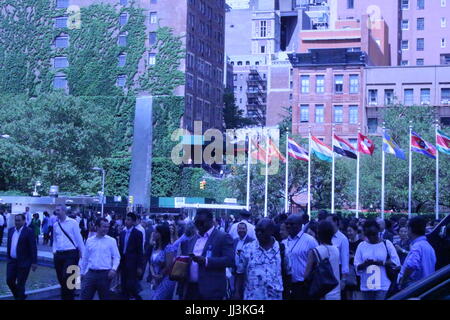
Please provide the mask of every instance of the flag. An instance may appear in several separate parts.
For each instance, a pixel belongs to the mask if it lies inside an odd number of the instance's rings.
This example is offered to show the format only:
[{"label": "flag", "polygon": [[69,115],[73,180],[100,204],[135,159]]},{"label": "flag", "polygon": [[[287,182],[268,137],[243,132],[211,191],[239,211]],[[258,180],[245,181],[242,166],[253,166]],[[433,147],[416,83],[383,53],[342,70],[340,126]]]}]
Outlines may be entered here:
[{"label": "flag", "polygon": [[405,154],[403,150],[394,142],[386,131],[385,131],[383,135],[383,150],[386,154],[387,153],[395,155],[398,159],[406,160]]},{"label": "flag", "polygon": [[354,147],[347,141],[345,139],[341,138],[336,135],[334,135],[333,144],[333,151],[338,154],[348,158],[357,159],[356,151]]},{"label": "flag", "polygon": [[312,154],[314,154],[321,160],[329,162],[332,162],[333,152],[331,148],[327,145],[322,142],[317,138],[313,136],[312,135],[310,140],[311,146],[311,150]]},{"label": "flag", "polygon": [[369,155],[373,155],[373,154],[375,147],[375,146],[372,140],[368,139],[369,138],[365,136],[360,133],[358,135],[358,150],[361,154],[362,153]]},{"label": "flag", "polygon": [[[252,150],[251,154],[253,158],[258,160],[264,163],[266,163],[266,147],[265,145],[261,146],[261,139],[265,139],[267,138],[263,136],[259,136],[257,141],[252,140]],[[280,160],[284,162],[285,158],[278,149],[273,142],[269,137],[268,158],[268,162],[270,163],[272,162],[274,158],[278,158]]]},{"label": "flag", "polygon": [[295,142],[292,138],[288,138],[288,155],[298,160],[307,161],[309,161],[309,155],[307,151]]},{"label": "flag", "polygon": [[443,153],[450,155],[450,136],[447,135],[442,132],[443,131],[438,130],[437,132],[436,141],[436,145],[438,150]]},{"label": "flag", "polygon": [[436,159],[436,148],[431,144],[427,142],[423,139],[416,133],[412,131],[411,138],[411,150],[418,153],[421,153],[426,156],[433,159]]}]

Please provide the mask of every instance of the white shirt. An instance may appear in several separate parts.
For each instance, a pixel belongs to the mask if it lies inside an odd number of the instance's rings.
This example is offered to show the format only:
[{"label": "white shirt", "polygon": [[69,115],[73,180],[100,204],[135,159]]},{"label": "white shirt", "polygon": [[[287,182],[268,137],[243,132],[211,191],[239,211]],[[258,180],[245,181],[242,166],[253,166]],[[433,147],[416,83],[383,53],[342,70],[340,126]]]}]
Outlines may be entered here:
[{"label": "white shirt", "polygon": [[26,226],[29,226],[31,224],[32,218],[31,212],[27,211],[29,212],[24,212],[24,214],[26,218]]},{"label": "white shirt", "polygon": [[321,259],[328,258],[333,271],[335,277],[338,282],[337,286],[325,295],[324,300],[341,300],[340,289],[340,274],[339,266],[340,264],[339,251],[337,247],[328,245],[321,244],[316,248],[319,253]]},{"label": "white shirt", "polygon": [[53,245],[53,252],[60,251],[64,251],[78,249],[84,252],[84,245],[82,237],[80,231],[79,224],[72,218],[67,217],[63,222],[60,221],[61,226],[63,227],[65,231],[71,238],[74,243],[75,243],[76,247],[75,247],[64,233],[59,226],[58,221],[53,225],[54,238]]},{"label": "white shirt", "polygon": [[289,237],[283,241],[286,249],[286,254],[290,260],[292,272],[292,282],[304,282],[304,275],[308,259],[308,254],[310,250],[318,246],[318,243],[315,238],[308,234],[301,231],[293,238]]},{"label": "white shirt", "polygon": [[335,234],[332,239],[332,244],[336,247],[338,248],[340,255],[340,262],[342,274],[348,274],[349,272],[349,243],[348,239],[342,232],[338,230]]},{"label": "white shirt", "polygon": [[244,219],[239,222],[233,224],[230,229],[229,231],[229,235],[234,239],[240,238],[239,237],[237,230],[239,223],[245,223],[247,227],[247,235],[254,239],[256,239],[255,228],[255,226],[247,221],[247,220]]},{"label": "white shirt", "polygon": [[145,245],[146,234],[145,230],[141,224],[139,224],[135,226],[136,229],[142,233],[143,238],[143,242],[142,247],[144,251]]},{"label": "white shirt", "polygon": [[4,223],[5,223],[5,219],[4,219],[3,215],[0,214],[0,228],[3,227]]},{"label": "white shirt", "polygon": [[10,253],[11,258],[17,259],[17,246],[20,235],[23,229],[23,225],[18,231],[15,227],[14,230],[14,232],[12,236],[11,246]]},{"label": "white shirt", "polygon": [[97,236],[87,239],[83,257],[80,263],[81,274],[86,274],[90,269],[97,270],[117,270],[120,262],[120,255],[116,240],[108,235],[103,236],[105,237],[97,237]]},{"label": "white shirt", "polygon": [[[386,245],[382,242],[376,244],[372,244],[364,241],[359,244],[355,254],[354,261],[355,268],[364,262],[369,259],[386,262],[387,256],[387,252],[386,247],[388,248],[392,261],[395,265],[400,266],[400,261],[395,248],[389,240],[386,240]],[[358,271],[357,272],[361,277],[361,291],[376,291],[381,290],[386,291],[389,289],[391,282],[388,278],[384,266],[373,266],[368,267],[366,270]]]},{"label": "white shirt", "polygon": [[[197,256],[201,256],[203,252],[205,246],[208,239],[214,230],[214,227],[213,227],[207,231],[202,237],[200,234],[198,239],[197,239],[193,249],[193,254]],[[199,266],[196,262],[192,262],[190,268],[190,281],[193,282],[198,282],[198,270]],[[208,251],[207,253],[207,258],[208,256]],[[206,263],[207,265],[207,260]]]},{"label": "white shirt", "polygon": [[108,222],[111,222],[112,219],[110,215],[106,215],[105,218]]}]

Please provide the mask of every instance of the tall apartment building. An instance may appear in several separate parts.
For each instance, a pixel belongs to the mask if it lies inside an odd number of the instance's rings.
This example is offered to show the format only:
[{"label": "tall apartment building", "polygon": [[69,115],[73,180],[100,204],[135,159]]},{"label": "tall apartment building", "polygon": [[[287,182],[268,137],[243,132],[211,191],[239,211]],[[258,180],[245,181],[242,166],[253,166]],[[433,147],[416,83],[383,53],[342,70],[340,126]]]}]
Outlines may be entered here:
[{"label": "tall apartment building", "polygon": [[[175,94],[185,97],[185,109],[181,125],[192,133],[194,129],[194,121],[203,121],[203,131],[209,128],[216,128],[221,130],[223,126],[224,57],[224,42],[225,0],[195,0],[175,1],[149,0],[147,1],[134,1],[133,5],[141,7],[146,17],[145,21],[146,29],[145,53],[140,62],[137,77],[143,73],[146,68],[158,62],[155,58],[157,52],[151,49],[157,40],[156,33],[158,26],[172,28],[175,35],[181,36],[186,52],[186,58],[181,61],[180,70],[186,74],[186,84],[176,89]],[[53,0],[56,8],[67,8],[72,5],[82,7],[100,3],[110,4],[119,8],[131,5],[132,0]],[[120,45],[124,47],[123,53],[118,57],[118,65],[126,63],[126,52],[127,34],[120,34],[118,40]],[[68,86],[62,75],[58,75],[54,82],[56,87]],[[61,35],[56,38],[56,42],[63,44],[68,44],[67,36]],[[122,25],[127,23],[127,16],[119,16],[117,23]],[[123,86],[126,80],[122,75],[117,78],[117,86]],[[67,16],[59,17],[60,23],[67,23]],[[68,63],[66,57],[61,57],[59,63]]]}]

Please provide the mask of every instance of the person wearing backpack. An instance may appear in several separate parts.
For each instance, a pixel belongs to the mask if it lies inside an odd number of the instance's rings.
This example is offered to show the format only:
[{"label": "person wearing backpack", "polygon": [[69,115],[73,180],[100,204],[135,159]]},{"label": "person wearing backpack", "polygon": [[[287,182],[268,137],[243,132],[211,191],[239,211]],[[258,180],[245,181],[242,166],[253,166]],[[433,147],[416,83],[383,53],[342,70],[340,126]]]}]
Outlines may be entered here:
[{"label": "person wearing backpack", "polygon": [[[319,263],[328,263],[331,269],[328,275],[331,280],[335,279],[334,284],[336,285],[321,298],[323,300],[341,300],[340,283],[340,259],[338,247],[333,246],[332,241],[335,231],[333,224],[328,221],[321,221],[318,226],[318,238],[320,245],[309,251],[307,264],[305,272],[305,279],[310,280],[313,270],[320,270]],[[316,276],[321,276],[322,279],[325,278],[322,274]],[[314,285],[310,281],[308,285]],[[327,289],[323,290],[327,292]]]},{"label": "person wearing backpack", "polygon": [[360,287],[363,296],[363,300],[384,300],[389,290],[392,290],[391,285],[395,285],[395,276],[392,271],[400,266],[400,260],[393,244],[388,240],[383,241],[379,236],[380,230],[379,224],[374,219],[370,219],[365,222],[363,227],[366,240],[360,243],[357,248],[354,259],[354,264],[358,274],[362,277]]}]

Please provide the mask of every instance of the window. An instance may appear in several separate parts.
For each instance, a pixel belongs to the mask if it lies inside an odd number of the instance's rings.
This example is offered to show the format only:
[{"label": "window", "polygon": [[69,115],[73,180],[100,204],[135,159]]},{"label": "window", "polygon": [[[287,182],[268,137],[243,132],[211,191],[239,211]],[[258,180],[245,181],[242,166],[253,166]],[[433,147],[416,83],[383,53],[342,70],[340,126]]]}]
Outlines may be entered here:
[{"label": "window", "polygon": [[347,0],[347,9],[354,9],[354,0]]},{"label": "window", "polygon": [[419,66],[423,66],[424,64],[424,60],[423,58],[420,58],[416,59],[416,65]]},{"label": "window", "polygon": [[402,60],[401,63],[402,66],[408,66],[409,64],[408,60]]},{"label": "window", "polygon": [[424,18],[417,18],[417,30],[424,30]]},{"label": "window", "polygon": [[267,22],[265,21],[260,21],[260,37],[266,37],[267,33]]},{"label": "window", "polygon": [[357,124],[358,122],[358,106],[356,105],[350,105],[349,108],[349,123],[352,124]]},{"label": "window", "polygon": [[[186,73],[186,84],[187,88],[192,90],[193,89],[194,79],[193,75],[188,73]],[[236,88],[235,86],[234,88]]]},{"label": "window", "polygon": [[325,82],[324,80],[325,76],[323,75],[317,75],[316,78],[316,93],[324,93],[325,91]]},{"label": "window", "polygon": [[126,13],[122,13],[121,15],[120,13],[119,20],[119,24],[122,26],[126,25],[128,21],[128,14]]},{"label": "window", "polygon": [[120,5],[125,6],[128,4],[128,0],[120,0]]},{"label": "window", "polygon": [[446,28],[446,18],[445,17],[441,17],[441,28]]},{"label": "window", "polygon": [[334,107],[334,123],[342,123],[343,121],[343,106],[341,105],[337,105],[335,106]]},{"label": "window", "polygon": [[55,28],[65,28],[67,27],[68,17],[62,16],[63,17],[59,17],[55,18]]},{"label": "window", "polygon": [[56,89],[66,89],[67,87],[67,79],[65,75],[61,75],[63,76],[55,76],[53,82],[53,87]]},{"label": "window", "polygon": [[118,57],[118,66],[120,67],[124,67],[126,63],[126,54],[124,53],[125,54],[120,54]]},{"label": "window", "polygon": [[150,32],[149,35],[149,45],[154,46],[152,45],[156,44],[157,38],[156,32]]},{"label": "window", "polygon": [[402,20],[401,24],[402,30],[408,30],[409,28],[409,20],[405,19],[406,20]]},{"label": "window", "polygon": [[260,49],[260,53],[265,53],[265,46],[261,46]]},{"label": "window", "polygon": [[309,93],[309,88],[310,84],[309,77],[308,75],[302,75],[301,78],[301,93],[306,94],[304,93]]},{"label": "window", "polygon": [[305,123],[309,122],[309,105],[301,105],[300,108],[300,122]]},{"label": "window", "polygon": [[424,51],[424,38],[418,38],[417,41],[417,51]]},{"label": "window", "polygon": [[65,35],[62,35],[55,38],[55,44],[56,48],[67,48],[69,45],[69,37]]},{"label": "window", "polygon": [[409,0],[401,0],[401,9],[404,10],[408,10],[409,8]]},{"label": "window", "polygon": [[431,99],[430,98],[430,89],[426,88],[422,88],[420,91],[420,100],[421,104],[430,104]]},{"label": "window", "polygon": [[450,88],[441,88],[441,103],[448,104],[450,104]]},{"label": "window", "polygon": [[119,34],[118,41],[118,45],[121,46],[126,46],[127,44],[127,35],[125,34],[121,34],[120,36]]},{"label": "window", "polygon": [[357,75],[350,75],[350,92],[351,94],[355,94],[359,92],[359,76]]},{"label": "window", "polygon": [[446,46],[446,40],[447,39],[443,38],[441,40],[441,48],[445,48]]},{"label": "window", "polygon": [[424,0],[417,0],[417,9],[420,10],[424,10],[425,6]]},{"label": "window", "polygon": [[370,89],[368,92],[368,101],[369,99],[368,103],[371,105],[376,105],[377,103],[377,90],[375,89]]},{"label": "window", "polygon": [[315,110],[315,122],[318,123],[323,123],[324,121],[324,106],[322,105],[316,105]]},{"label": "window", "polygon": [[55,57],[54,60],[54,67],[55,69],[66,68],[70,65],[69,64],[67,57],[62,56],[60,57]]},{"label": "window", "polygon": [[237,81],[238,77],[237,79],[237,74],[233,74],[233,81]]},{"label": "window", "polygon": [[335,87],[335,93],[343,93],[343,75],[335,75],[334,79]]},{"label": "window", "polygon": [[56,0],[56,8],[61,9],[63,9],[68,8],[69,4],[69,0]]},{"label": "window", "polygon": [[441,7],[446,7],[446,0],[441,0]]},{"label": "window", "polygon": [[404,50],[408,50],[409,48],[409,41],[407,40],[402,40],[401,43],[401,49]]},{"label": "window", "polygon": [[410,106],[413,105],[414,101],[414,90],[412,89],[404,89],[404,105]]},{"label": "window", "polygon": [[440,64],[443,65],[450,65],[450,54],[442,54],[440,57]]},{"label": "window", "polygon": [[119,75],[116,82],[117,86],[121,87],[125,87],[126,81],[126,75]]},{"label": "window", "polygon": [[394,90],[392,89],[385,89],[384,92],[384,97],[385,95],[384,102],[385,100],[385,105],[392,105],[394,102]]},{"label": "window", "polygon": [[156,24],[157,22],[157,12],[150,12],[150,23],[152,24]]},{"label": "window", "polygon": [[151,65],[155,65],[156,63],[156,54],[154,53],[149,53],[148,60],[148,64]]},{"label": "window", "polygon": [[378,119],[376,118],[368,118],[368,129],[369,133],[373,134],[377,132],[378,124]]}]

